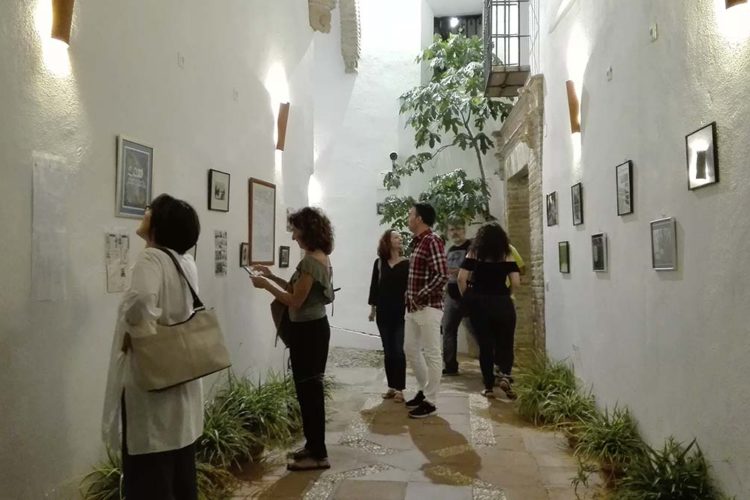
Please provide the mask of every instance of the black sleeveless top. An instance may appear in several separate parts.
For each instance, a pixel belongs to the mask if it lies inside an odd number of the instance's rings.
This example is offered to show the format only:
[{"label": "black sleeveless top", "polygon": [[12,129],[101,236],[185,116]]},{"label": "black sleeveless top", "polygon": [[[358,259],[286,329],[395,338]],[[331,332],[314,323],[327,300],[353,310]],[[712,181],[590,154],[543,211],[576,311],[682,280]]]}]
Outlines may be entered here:
[{"label": "black sleeveless top", "polygon": [[474,293],[485,295],[510,295],[510,290],[506,285],[506,280],[509,274],[513,272],[520,272],[517,263],[513,261],[509,262],[505,261],[501,262],[497,262],[479,261],[473,258],[466,258],[460,267],[472,272],[472,276],[470,282]]}]

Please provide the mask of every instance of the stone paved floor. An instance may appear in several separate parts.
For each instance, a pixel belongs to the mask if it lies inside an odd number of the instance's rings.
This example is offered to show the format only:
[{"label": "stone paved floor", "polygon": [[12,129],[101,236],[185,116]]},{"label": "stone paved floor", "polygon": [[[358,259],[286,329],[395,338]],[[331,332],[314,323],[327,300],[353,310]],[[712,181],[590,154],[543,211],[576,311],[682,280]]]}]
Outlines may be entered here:
[{"label": "stone paved floor", "polygon": [[[475,360],[461,359],[462,376],[444,378],[437,404],[439,415],[420,420],[408,419],[404,405],[379,397],[384,387],[380,353],[346,349],[333,349],[328,370],[340,384],[328,409],[327,442],[332,469],[322,472],[286,472],[284,453],[268,456],[264,463],[247,466],[241,475],[243,485],[234,498],[365,500],[415,499],[516,500],[574,500],[576,496],[570,482],[578,468],[563,436],[534,428],[517,418],[512,402],[505,399],[488,400],[479,394],[482,387],[478,364]],[[579,488],[580,498],[592,498],[595,492]],[[414,378],[409,373],[408,386],[414,387]]]}]

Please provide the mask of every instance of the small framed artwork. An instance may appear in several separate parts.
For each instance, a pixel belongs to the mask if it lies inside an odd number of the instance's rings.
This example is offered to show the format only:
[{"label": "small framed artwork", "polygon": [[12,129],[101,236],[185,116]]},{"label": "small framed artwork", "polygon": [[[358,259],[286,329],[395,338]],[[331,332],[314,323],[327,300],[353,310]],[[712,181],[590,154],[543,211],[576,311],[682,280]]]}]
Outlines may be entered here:
[{"label": "small framed artwork", "polygon": [[552,226],[557,225],[558,221],[557,213],[557,192],[552,192],[546,196],[547,222],[547,226]]},{"label": "small framed artwork", "polygon": [[617,208],[617,215],[620,216],[634,213],[633,212],[633,192],[632,169],[632,162],[629,160],[616,166]]},{"label": "small framed artwork", "polygon": [[688,186],[690,190],[696,189],[719,182],[719,170],[717,146],[717,139],[716,122],[713,122],[686,136],[686,144],[688,179]]},{"label": "small framed artwork", "polygon": [[569,241],[562,241],[558,243],[559,265],[559,271],[562,273],[570,273],[570,260]]},{"label": "small framed artwork", "polygon": [[676,227],[676,220],[672,217],[654,220],[650,223],[651,231],[652,263],[652,268],[658,271],[663,270],[677,270],[677,250]]},{"label": "small framed artwork", "polygon": [[229,211],[230,174],[209,168],[208,175],[208,210],[227,212]]},{"label": "small framed artwork", "polygon": [[591,238],[592,252],[592,258],[593,270],[596,272],[607,272],[608,270],[607,235],[605,233],[593,234]]},{"label": "small framed artwork", "polygon": [[253,178],[249,178],[249,209],[249,265],[257,264],[270,265],[275,264],[275,219],[276,185]]},{"label": "small framed artwork", "polygon": [[243,241],[240,245],[240,249],[239,253],[240,259],[240,267],[249,266],[249,244]]},{"label": "small framed artwork", "polygon": [[572,205],[573,225],[579,225],[583,224],[583,213],[582,184],[578,183],[571,187],[571,199]]},{"label": "small framed artwork", "polygon": [[279,246],[279,268],[289,268],[290,252],[290,246]]},{"label": "small framed artwork", "polygon": [[377,202],[379,203],[376,203],[376,214],[379,215],[383,215],[385,211],[385,203],[381,202]]},{"label": "small framed artwork", "polygon": [[121,136],[117,136],[116,214],[117,217],[142,218],[145,212],[146,206],[150,203],[152,195],[153,159],[154,148]]}]

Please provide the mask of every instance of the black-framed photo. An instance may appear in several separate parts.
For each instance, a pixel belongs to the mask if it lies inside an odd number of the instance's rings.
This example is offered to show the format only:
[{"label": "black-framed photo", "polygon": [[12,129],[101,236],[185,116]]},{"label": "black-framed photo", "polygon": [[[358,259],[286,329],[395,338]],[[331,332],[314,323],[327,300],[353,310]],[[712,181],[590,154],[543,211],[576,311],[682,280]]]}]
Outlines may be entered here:
[{"label": "black-framed photo", "polygon": [[385,203],[383,202],[380,202],[376,203],[376,214],[379,215],[383,215],[385,211]]},{"label": "black-framed photo", "polygon": [[616,166],[617,208],[617,215],[620,216],[630,214],[634,212],[633,203],[633,191],[632,168],[632,161],[629,160]]},{"label": "black-framed photo", "polygon": [[557,225],[558,221],[557,200],[557,192],[553,192],[546,195],[547,226],[552,226]]},{"label": "black-framed photo", "polygon": [[593,234],[591,238],[592,256],[592,267],[595,272],[608,272],[608,260],[607,237],[605,233]]},{"label": "black-framed photo", "polygon": [[290,259],[290,246],[279,246],[279,268],[288,268]]},{"label": "black-framed photo", "polygon": [[582,184],[579,182],[571,187],[571,199],[572,207],[573,225],[579,225],[583,224],[583,203]]},{"label": "black-framed photo", "polygon": [[239,259],[240,263],[240,267],[248,266],[250,265],[249,258],[249,243],[245,242],[240,243]]},{"label": "black-framed photo", "polygon": [[676,226],[676,221],[674,217],[669,217],[656,220],[650,223],[651,231],[652,263],[652,268],[658,271],[665,270],[677,270],[677,249]]},{"label": "black-framed photo", "polygon": [[569,241],[562,241],[558,243],[559,269],[560,273],[570,273],[570,258]]},{"label": "black-framed photo", "polygon": [[716,122],[713,122],[691,133],[686,136],[686,145],[688,180],[688,186],[690,190],[696,189],[719,182],[719,167],[717,145],[717,139]]},{"label": "black-framed photo", "polygon": [[227,212],[229,211],[230,179],[230,174],[228,173],[212,169],[208,170],[208,210]]},{"label": "black-framed photo", "polygon": [[146,206],[150,203],[152,195],[153,161],[154,148],[119,135],[117,141],[116,209],[115,213],[116,217],[137,218],[142,218],[145,212]]}]

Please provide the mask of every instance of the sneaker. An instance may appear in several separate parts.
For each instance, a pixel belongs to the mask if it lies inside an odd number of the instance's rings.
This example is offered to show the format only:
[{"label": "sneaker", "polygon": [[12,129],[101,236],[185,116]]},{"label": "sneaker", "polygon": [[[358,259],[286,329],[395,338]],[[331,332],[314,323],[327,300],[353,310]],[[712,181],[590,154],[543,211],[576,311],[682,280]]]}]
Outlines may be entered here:
[{"label": "sneaker", "polygon": [[386,392],[382,394],[382,398],[385,399],[390,399],[394,398],[397,392],[395,389],[389,388]]},{"label": "sneaker", "polygon": [[288,453],[287,456],[288,459],[292,459],[296,461],[306,458],[311,456],[310,451],[304,446],[292,452]]},{"label": "sneaker", "polygon": [[514,401],[517,397],[516,393],[513,390],[510,381],[507,377],[502,377],[498,385],[505,393],[508,398]]},{"label": "sneaker", "polygon": [[414,398],[406,402],[405,405],[406,407],[411,409],[416,408],[425,400],[425,395],[424,397],[423,391],[419,391]]},{"label": "sneaker", "polygon": [[443,369],[442,371],[442,375],[445,376],[457,376],[460,374],[459,373],[458,369],[453,370]]},{"label": "sneaker", "polygon": [[302,471],[330,469],[330,464],[327,458],[321,459],[316,459],[310,456],[297,460],[287,465],[287,469],[291,471]]},{"label": "sneaker", "polygon": [[436,413],[436,407],[432,404],[426,401],[422,401],[419,406],[409,412],[408,416],[411,418],[426,418]]}]

